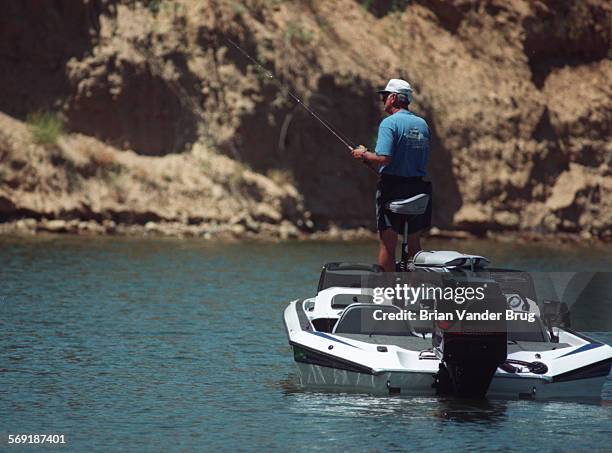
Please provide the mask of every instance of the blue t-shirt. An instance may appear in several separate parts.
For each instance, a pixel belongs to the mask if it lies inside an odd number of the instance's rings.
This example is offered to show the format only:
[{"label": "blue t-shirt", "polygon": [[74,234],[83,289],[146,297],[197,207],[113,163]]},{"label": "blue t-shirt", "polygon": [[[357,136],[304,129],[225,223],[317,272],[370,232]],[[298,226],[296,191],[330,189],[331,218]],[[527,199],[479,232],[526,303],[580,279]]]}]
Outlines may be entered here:
[{"label": "blue t-shirt", "polygon": [[377,155],[388,156],[392,157],[392,162],[388,165],[380,167],[380,173],[406,177],[425,176],[428,159],[430,134],[428,126],[425,120],[403,109],[387,117],[380,123],[375,151]]}]

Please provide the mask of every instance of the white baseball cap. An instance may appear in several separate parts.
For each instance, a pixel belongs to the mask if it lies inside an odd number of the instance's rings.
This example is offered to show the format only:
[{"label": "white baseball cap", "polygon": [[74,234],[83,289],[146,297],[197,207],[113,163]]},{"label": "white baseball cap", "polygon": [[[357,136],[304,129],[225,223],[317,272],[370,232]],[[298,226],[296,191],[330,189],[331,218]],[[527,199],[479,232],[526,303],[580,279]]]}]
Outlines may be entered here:
[{"label": "white baseball cap", "polygon": [[413,98],[413,91],[410,85],[407,81],[400,79],[390,79],[384,90],[378,90],[378,93],[393,93],[402,94],[407,96],[409,102],[412,102]]}]

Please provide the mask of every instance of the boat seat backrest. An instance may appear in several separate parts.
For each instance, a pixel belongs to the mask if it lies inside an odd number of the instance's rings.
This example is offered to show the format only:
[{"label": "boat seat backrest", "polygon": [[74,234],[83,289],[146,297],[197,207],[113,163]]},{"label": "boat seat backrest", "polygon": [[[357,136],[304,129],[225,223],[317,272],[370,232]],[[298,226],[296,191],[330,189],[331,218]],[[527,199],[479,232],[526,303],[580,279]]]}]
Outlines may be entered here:
[{"label": "boat seat backrest", "polygon": [[413,320],[410,321],[410,325],[414,332],[418,335],[429,334],[433,333],[434,329],[434,324],[432,320],[421,320],[419,317],[419,310],[413,310],[414,316]]},{"label": "boat seat backrest", "polygon": [[550,341],[549,334],[541,320],[537,315],[534,322],[519,320],[515,320],[507,321],[508,340],[512,341],[547,342]]},{"label": "boat seat backrest", "polygon": [[384,315],[395,314],[400,314],[401,310],[398,307],[390,305],[366,304],[352,304],[344,310],[340,318],[336,324],[332,333],[352,334],[414,336],[415,334],[409,322],[405,320],[390,320]]}]

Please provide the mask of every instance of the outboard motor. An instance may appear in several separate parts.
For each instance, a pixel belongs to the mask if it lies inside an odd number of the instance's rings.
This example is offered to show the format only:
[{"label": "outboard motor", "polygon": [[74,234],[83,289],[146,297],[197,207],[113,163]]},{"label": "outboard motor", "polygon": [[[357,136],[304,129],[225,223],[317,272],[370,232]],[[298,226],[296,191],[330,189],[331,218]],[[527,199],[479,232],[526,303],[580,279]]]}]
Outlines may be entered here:
[{"label": "outboard motor", "polygon": [[[482,289],[485,297],[481,300],[467,301],[460,305],[447,301],[438,302],[437,312],[453,311],[455,321],[437,321],[432,339],[437,354],[441,361],[434,385],[439,394],[451,394],[456,396],[472,398],[483,398],[498,367],[507,360],[507,331],[505,317],[506,301],[498,285],[490,280],[486,282],[460,282],[451,283],[446,287]],[[479,318],[488,318],[487,313],[499,313],[498,319],[468,320],[472,317]],[[466,311],[463,320],[458,320],[457,311]]]}]

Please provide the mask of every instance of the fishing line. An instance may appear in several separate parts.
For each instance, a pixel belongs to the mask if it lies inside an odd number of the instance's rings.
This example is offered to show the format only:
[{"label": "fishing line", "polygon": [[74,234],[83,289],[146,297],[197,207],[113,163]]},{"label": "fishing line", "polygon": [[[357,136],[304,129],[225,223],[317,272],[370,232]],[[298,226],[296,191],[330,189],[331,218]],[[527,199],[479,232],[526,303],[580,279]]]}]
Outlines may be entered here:
[{"label": "fishing line", "polygon": [[284,84],[254,58],[250,55],[230,38],[226,38],[226,40],[254,64],[269,78],[273,80],[282,88],[300,105],[326,128],[330,132],[344,145],[351,151],[356,147],[348,138],[343,137],[341,133],[336,131],[334,127],[322,118],[314,111]]}]

